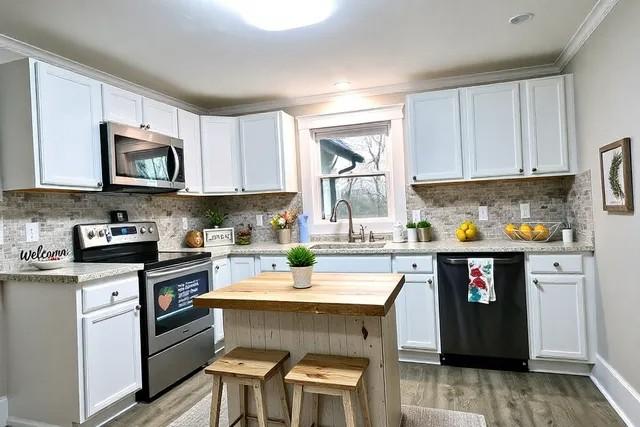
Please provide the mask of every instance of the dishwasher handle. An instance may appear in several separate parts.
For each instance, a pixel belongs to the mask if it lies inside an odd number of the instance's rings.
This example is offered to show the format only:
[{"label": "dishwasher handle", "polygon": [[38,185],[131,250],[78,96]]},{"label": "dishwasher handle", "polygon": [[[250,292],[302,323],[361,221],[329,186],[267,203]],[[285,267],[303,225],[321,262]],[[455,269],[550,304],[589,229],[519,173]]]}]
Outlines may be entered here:
[{"label": "dishwasher handle", "polygon": [[[497,265],[504,265],[515,264],[520,262],[520,257],[513,257],[509,258],[494,258],[493,262]],[[443,261],[445,264],[456,265],[468,265],[468,258],[444,258]]]}]

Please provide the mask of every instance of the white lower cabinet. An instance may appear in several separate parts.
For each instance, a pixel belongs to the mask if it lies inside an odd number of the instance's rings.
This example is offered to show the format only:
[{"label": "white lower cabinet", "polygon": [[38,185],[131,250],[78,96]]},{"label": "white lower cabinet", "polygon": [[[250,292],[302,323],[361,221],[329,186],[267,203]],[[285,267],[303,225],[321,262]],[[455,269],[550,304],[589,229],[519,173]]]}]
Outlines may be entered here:
[{"label": "white lower cabinet", "polygon": [[140,311],[137,301],[117,305],[112,308],[102,310],[91,313],[83,318],[83,329],[85,409],[87,419],[91,416],[122,398],[138,390],[141,386]]},{"label": "white lower cabinet", "polygon": [[401,350],[415,350],[438,351],[438,330],[436,317],[437,304],[435,280],[433,275],[415,274],[417,275],[406,275],[406,282],[396,301],[396,310],[398,330],[398,345]]},{"label": "white lower cabinet", "polygon": [[231,280],[233,283],[247,279],[252,277],[256,275],[255,266],[255,260],[253,256],[235,256],[230,258],[230,266]]},{"label": "white lower cabinet", "polygon": [[581,275],[555,275],[531,274],[529,280],[529,314],[531,318],[531,345],[533,358],[546,358],[576,360],[588,360],[587,331],[587,317],[585,299],[585,278]]},{"label": "white lower cabinet", "polygon": [[[229,260],[225,258],[225,259],[213,260],[213,276],[212,281],[214,291],[225,287],[231,284],[231,273],[229,265]],[[223,318],[223,309],[213,309],[214,313],[214,342],[218,343],[224,339]]]}]

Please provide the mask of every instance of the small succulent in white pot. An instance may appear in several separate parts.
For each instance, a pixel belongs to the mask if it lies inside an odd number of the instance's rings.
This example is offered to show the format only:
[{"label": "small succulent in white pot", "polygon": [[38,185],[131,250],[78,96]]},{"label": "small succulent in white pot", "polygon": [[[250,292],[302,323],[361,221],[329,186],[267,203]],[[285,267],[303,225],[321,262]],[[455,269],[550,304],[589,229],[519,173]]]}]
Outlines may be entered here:
[{"label": "small succulent in white pot", "polygon": [[306,247],[302,246],[297,246],[287,251],[287,261],[291,269],[294,283],[293,288],[302,289],[311,287],[311,280],[313,271],[313,267],[316,263],[316,257],[314,253]]}]

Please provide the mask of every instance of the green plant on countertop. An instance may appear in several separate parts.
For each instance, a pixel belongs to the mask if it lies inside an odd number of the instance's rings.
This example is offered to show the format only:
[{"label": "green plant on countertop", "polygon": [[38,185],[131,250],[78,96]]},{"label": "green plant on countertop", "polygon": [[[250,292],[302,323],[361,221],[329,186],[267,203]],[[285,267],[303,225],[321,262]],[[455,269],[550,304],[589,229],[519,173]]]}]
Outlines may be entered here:
[{"label": "green plant on countertop", "polygon": [[228,216],[226,213],[224,213],[217,209],[209,209],[205,211],[205,216],[209,222],[210,226],[216,228],[221,227]]},{"label": "green plant on countertop", "polygon": [[431,226],[430,222],[429,222],[425,220],[421,220],[416,224],[416,228],[430,228]]},{"label": "green plant on countertop", "polygon": [[290,267],[308,267],[313,266],[316,262],[316,257],[314,253],[306,247],[302,246],[298,246],[289,250],[286,255],[288,263]]},{"label": "green plant on countertop", "polygon": [[411,222],[407,222],[406,227],[408,229],[413,229],[417,228],[417,226],[415,222],[409,221]]}]

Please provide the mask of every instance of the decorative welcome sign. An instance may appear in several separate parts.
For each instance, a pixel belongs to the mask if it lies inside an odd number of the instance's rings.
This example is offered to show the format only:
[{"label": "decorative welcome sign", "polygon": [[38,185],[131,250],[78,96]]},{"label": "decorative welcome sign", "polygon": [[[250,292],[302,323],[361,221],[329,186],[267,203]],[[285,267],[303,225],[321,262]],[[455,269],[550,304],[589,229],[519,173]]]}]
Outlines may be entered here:
[{"label": "decorative welcome sign", "polygon": [[217,228],[213,229],[203,229],[204,239],[204,246],[207,247],[227,245],[231,245],[235,244],[235,236],[233,228]]},{"label": "decorative welcome sign", "polygon": [[28,262],[31,261],[37,261],[55,259],[61,259],[67,257],[68,253],[67,249],[60,249],[48,250],[44,249],[43,245],[39,245],[36,250],[21,250],[20,255],[20,260]]}]

